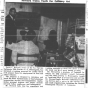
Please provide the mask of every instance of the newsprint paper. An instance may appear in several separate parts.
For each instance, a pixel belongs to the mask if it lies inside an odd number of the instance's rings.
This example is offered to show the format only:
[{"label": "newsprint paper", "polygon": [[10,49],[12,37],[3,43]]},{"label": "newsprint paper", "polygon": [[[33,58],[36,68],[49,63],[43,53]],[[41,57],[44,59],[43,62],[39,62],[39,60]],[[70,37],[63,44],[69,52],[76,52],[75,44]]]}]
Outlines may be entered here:
[{"label": "newsprint paper", "polygon": [[88,0],[0,0],[0,88],[88,88],[88,35]]}]

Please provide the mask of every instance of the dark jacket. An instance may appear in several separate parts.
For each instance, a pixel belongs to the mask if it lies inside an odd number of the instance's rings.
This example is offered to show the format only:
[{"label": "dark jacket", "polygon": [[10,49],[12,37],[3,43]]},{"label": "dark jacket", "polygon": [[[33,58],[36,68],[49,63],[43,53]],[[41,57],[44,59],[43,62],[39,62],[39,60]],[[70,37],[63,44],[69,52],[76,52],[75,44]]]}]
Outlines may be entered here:
[{"label": "dark jacket", "polygon": [[16,35],[16,26],[15,21],[9,16],[11,15],[7,15],[5,21],[6,19],[5,23],[5,27],[6,35]]},{"label": "dark jacket", "polygon": [[44,42],[45,46],[46,44],[46,49],[49,50],[57,50],[58,48],[58,44],[56,40],[51,41],[53,40],[47,40],[45,41]]}]

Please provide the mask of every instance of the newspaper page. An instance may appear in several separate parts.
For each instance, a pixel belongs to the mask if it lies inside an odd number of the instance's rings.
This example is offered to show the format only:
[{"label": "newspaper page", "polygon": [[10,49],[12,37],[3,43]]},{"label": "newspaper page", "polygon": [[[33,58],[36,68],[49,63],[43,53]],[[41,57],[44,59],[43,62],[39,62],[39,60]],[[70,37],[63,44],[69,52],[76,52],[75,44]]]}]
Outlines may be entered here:
[{"label": "newspaper page", "polygon": [[3,88],[47,88],[45,87],[51,88],[55,87],[56,88],[60,87],[61,88],[88,88],[87,84],[88,82],[88,68],[87,64],[88,60],[87,61],[88,55],[88,42],[87,15],[87,9],[88,5],[87,4],[87,0],[0,0],[0,87]]}]

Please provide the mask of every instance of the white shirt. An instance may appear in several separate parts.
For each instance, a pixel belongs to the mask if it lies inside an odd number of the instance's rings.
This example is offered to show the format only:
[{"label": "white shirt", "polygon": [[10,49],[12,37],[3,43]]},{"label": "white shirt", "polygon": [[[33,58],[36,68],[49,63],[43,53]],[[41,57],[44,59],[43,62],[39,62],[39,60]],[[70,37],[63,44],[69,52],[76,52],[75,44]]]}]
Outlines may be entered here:
[{"label": "white shirt", "polygon": [[[15,65],[16,63],[17,57],[17,53],[21,54],[30,55],[35,54],[39,54],[39,48],[31,41],[25,41],[23,40],[18,43],[7,44],[6,47],[7,48],[11,50],[12,50],[12,61]],[[24,61],[26,61],[33,60],[31,61],[38,59],[37,57],[22,57],[24,58],[20,57],[22,58],[18,58]],[[21,65],[26,65],[22,63],[21,63]],[[25,64],[28,65],[28,63]]]},{"label": "white shirt", "polygon": [[14,22],[15,20],[9,13],[9,15]]}]

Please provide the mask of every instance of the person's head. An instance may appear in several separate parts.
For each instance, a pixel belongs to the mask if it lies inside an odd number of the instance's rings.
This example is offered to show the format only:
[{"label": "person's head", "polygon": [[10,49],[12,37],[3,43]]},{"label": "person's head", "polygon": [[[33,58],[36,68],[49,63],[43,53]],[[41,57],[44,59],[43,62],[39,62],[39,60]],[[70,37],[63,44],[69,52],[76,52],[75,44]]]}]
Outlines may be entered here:
[{"label": "person's head", "polygon": [[49,39],[52,40],[56,40],[57,38],[57,34],[55,30],[51,30],[49,34]]},{"label": "person's head", "polygon": [[11,8],[9,11],[9,14],[13,17],[15,17],[16,13],[16,9],[15,8]]},{"label": "person's head", "polygon": [[27,34],[26,38],[28,41],[32,41],[36,36],[36,35],[35,31],[31,30],[32,31],[28,31]]}]

